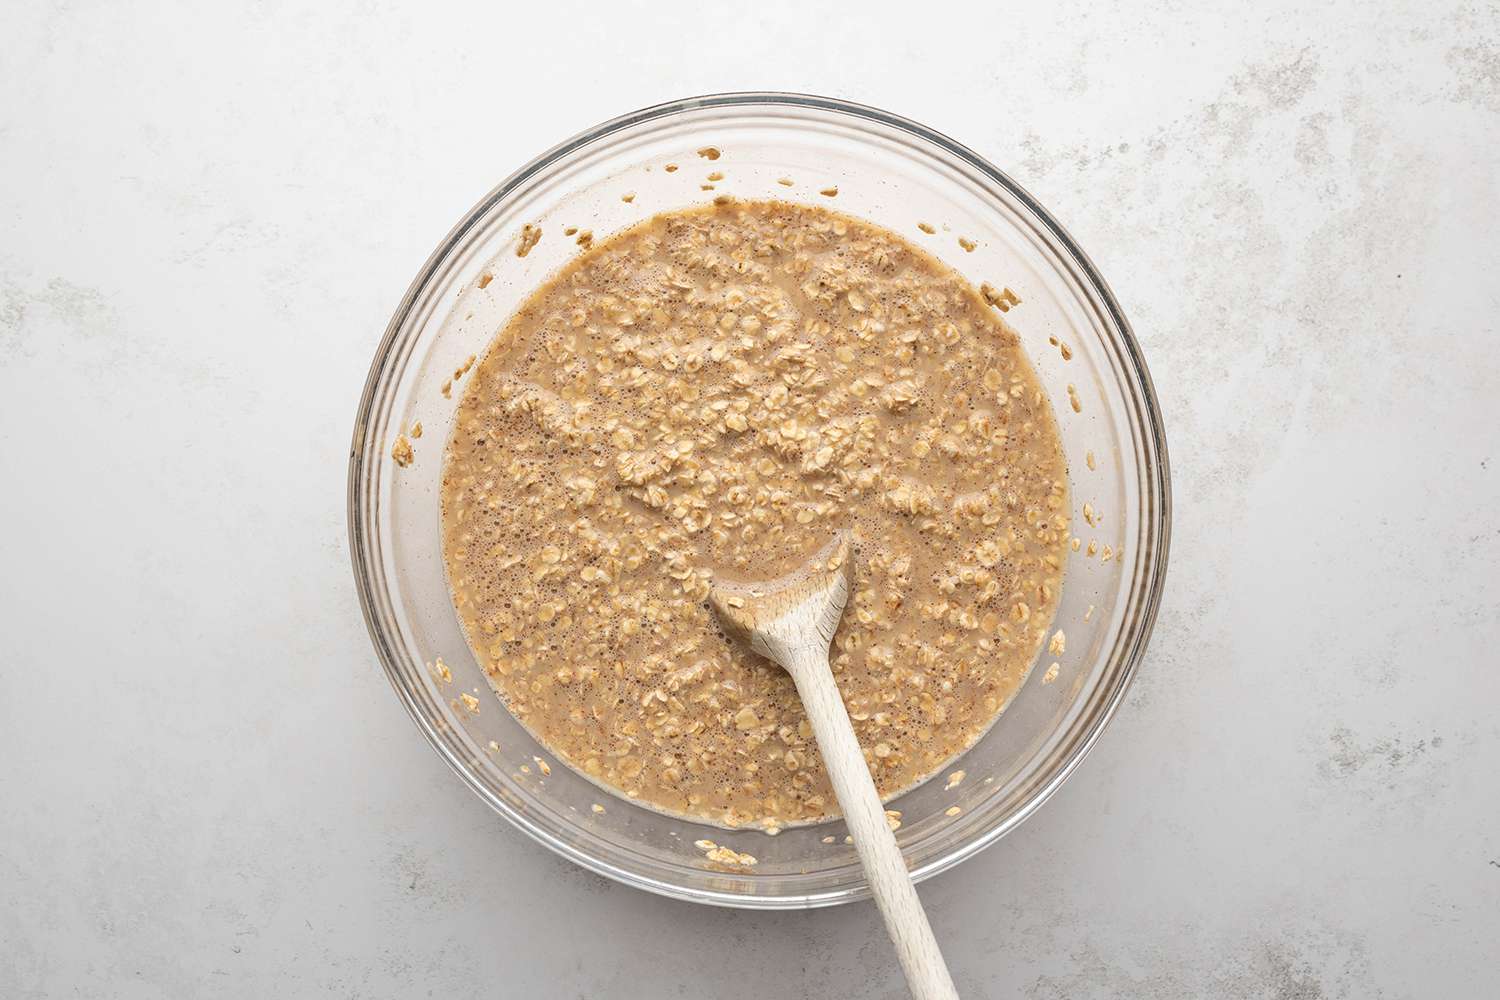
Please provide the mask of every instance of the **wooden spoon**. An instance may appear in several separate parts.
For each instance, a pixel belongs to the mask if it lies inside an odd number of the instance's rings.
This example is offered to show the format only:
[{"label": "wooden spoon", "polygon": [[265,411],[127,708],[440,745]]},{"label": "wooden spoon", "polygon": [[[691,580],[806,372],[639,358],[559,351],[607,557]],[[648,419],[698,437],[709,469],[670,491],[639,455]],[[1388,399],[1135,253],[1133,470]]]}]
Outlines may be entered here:
[{"label": "wooden spoon", "polygon": [[842,534],[794,573],[776,580],[750,584],[717,584],[710,594],[711,602],[730,631],[745,639],[754,651],[784,667],[794,681],[872,891],[894,945],[912,996],[920,1000],[956,1000],[958,996],[890,826],[830,669],[827,650],[840,622],[849,592],[850,544]]}]

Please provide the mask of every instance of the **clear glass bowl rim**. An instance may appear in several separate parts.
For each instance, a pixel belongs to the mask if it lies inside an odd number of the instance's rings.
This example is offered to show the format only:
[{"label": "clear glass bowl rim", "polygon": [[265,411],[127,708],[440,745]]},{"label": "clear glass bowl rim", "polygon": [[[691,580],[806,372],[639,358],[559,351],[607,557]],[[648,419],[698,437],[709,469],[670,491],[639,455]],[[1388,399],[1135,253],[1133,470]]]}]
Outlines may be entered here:
[{"label": "clear glass bowl rim", "polygon": [[417,332],[408,325],[414,307],[476,224],[528,180],[582,148],[642,123],[702,109],[765,106],[832,112],[894,128],[933,145],[1003,188],[1035,216],[1099,299],[1122,359],[1144,437],[1143,537],[1149,550],[1138,556],[1146,576],[1134,582],[1139,598],[1135,617],[1117,651],[1108,686],[1082,730],[1073,734],[1065,757],[1017,810],[980,835],[958,843],[939,857],[911,871],[917,882],[948,870],[1003,837],[1036,811],[1070,776],[1098,740],[1129,689],[1153,629],[1164,584],[1170,542],[1171,502],[1169,459],[1159,402],[1139,344],[1112,291],[1086,254],[1050,213],[1018,183],[977,153],[940,132],[909,119],[867,105],[816,95],[770,91],[721,93],[680,99],[627,113],[579,133],[534,158],[500,183],[457,223],[428,258],[399,303],[377,349],[360,398],[351,444],[347,504],[351,564],[368,632],[392,686],[426,740],[477,795],[536,842],[583,867],[620,882],[676,899],[738,908],[791,909],[827,906],[869,898],[866,883],[827,893],[750,896],[685,886],[621,867],[558,838],[490,792],[448,743],[407,686],[400,669],[401,652],[389,638],[394,626],[376,585],[385,586],[378,551],[372,544],[375,525],[368,523],[375,469],[383,454],[374,420],[391,358],[402,353]]}]

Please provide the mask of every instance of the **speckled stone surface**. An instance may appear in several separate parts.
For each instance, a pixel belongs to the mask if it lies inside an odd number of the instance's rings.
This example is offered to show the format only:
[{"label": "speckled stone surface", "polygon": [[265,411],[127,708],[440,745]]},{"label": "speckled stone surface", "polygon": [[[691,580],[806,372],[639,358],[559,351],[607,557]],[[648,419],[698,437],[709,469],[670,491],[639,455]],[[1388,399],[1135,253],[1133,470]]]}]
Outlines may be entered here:
[{"label": "speckled stone surface", "polygon": [[62,4],[11,8],[0,43],[0,918],[0,996],[35,997],[902,997],[904,992],[872,906],[776,916],[709,910],[624,889],[563,863],[522,838],[455,781],[403,714],[371,652],[350,583],[344,524],[345,462],[354,404],[376,341],[409,278],[451,223],[512,167],[559,139],[619,111],[694,92],[769,87],[831,93],[889,108],[950,132],[1012,172],[1067,224],[1113,285],[1144,345],[1166,413],[1178,502],[1168,589],[1148,661],[1113,727],[1067,786],[1015,835],[921,890],[965,997],[1465,998],[1493,995],[1500,951],[1500,171],[1500,16],[1494,4],[1100,4],[838,6],[761,2],[715,17],[710,5],[436,4]]}]

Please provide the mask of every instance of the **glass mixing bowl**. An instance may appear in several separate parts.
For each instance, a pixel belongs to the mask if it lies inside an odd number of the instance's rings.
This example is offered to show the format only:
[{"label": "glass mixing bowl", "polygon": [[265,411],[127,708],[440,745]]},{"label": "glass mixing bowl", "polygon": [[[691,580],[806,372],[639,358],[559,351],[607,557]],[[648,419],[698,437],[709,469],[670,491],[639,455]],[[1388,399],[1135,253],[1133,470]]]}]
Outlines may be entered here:
[{"label": "glass mixing bowl", "polygon": [[[1084,546],[1070,555],[1056,624],[1068,639],[1055,676],[1039,666],[988,734],[957,762],[967,777],[953,788],[942,773],[889,803],[904,816],[897,838],[917,880],[948,869],[1013,830],[1058,788],[1100,736],[1142,657],[1161,595],[1168,548],[1170,509],[1168,463],[1160,413],[1139,346],[1107,285],[1062,227],[1015,182],[975,153],[924,126],[872,108],[803,95],[752,93],[686,99],[625,115],[579,135],[534,159],[485,197],[443,240],[403,297],[375,355],[353,430],[348,506],[354,574],[373,643],[396,691],[427,740],[478,795],[528,835],[570,860],[618,881],[685,900],[766,909],[831,905],[866,897],[868,888],[841,821],[787,829],[775,838],[754,830],[730,831],[661,814],[609,793],[555,759],[493,696],[463,637],[446,586],[439,530],[440,469],[463,383],[445,395],[444,384],[488,343],[522,300],[579,250],[561,231],[571,225],[603,236],[662,210],[703,203],[719,195],[780,198],[824,205],[883,224],[933,252],[974,282],[1014,288],[1023,302],[1008,314],[1054,403],[1071,471],[1074,527]],[[693,843],[706,838],[756,857],[757,865],[732,872],[717,870]],[[424,429],[409,467],[392,461],[393,443],[419,421]],[[543,238],[524,258],[515,254],[524,223],[541,226]],[[727,175],[711,192],[699,188],[712,169]],[[479,697],[477,715],[456,698],[461,691]],[[441,681],[430,665],[441,656],[452,682]],[[711,146],[723,152],[714,164],[698,151]],[[917,232],[919,221],[939,227],[931,237]]]}]

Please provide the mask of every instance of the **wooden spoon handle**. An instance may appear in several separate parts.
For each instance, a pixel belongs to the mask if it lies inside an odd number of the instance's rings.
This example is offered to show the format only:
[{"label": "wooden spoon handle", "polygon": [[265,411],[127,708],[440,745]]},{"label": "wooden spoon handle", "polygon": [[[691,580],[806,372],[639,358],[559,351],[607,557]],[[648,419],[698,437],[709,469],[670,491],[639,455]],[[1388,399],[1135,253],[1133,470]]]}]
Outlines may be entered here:
[{"label": "wooden spoon handle", "polygon": [[918,1000],[957,1000],[958,995],[906,867],[837,688],[825,652],[803,648],[784,665],[794,679],[867,878],[902,967],[912,996]]}]

